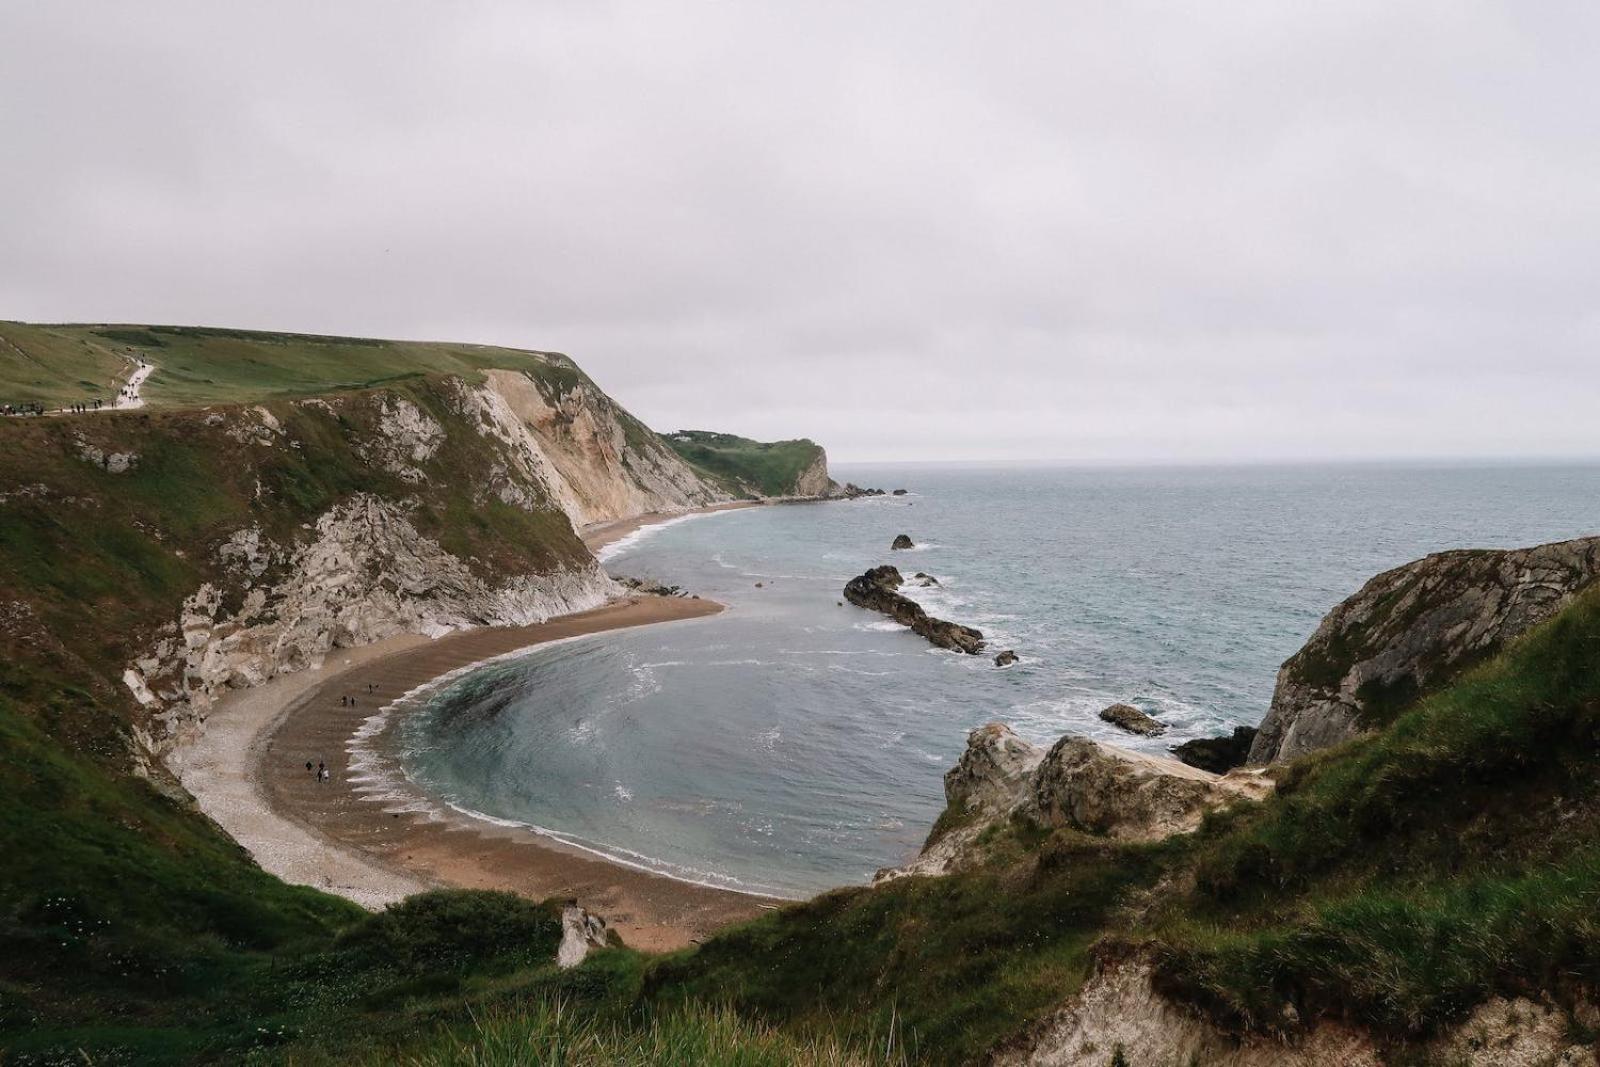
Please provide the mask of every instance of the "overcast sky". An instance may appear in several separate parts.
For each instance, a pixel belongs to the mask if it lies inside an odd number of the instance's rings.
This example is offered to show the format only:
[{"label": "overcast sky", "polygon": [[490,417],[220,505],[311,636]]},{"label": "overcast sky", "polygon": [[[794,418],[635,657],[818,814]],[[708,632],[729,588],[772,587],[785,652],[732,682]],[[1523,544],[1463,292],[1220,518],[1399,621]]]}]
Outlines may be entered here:
[{"label": "overcast sky", "polygon": [[817,438],[835,459],[1243,459],[1600,455],[1600,4],[1577,2],[927,3],[284,2],[0,0],[0,319],[187,323],[493,343],[566,351],[651,426]]}]

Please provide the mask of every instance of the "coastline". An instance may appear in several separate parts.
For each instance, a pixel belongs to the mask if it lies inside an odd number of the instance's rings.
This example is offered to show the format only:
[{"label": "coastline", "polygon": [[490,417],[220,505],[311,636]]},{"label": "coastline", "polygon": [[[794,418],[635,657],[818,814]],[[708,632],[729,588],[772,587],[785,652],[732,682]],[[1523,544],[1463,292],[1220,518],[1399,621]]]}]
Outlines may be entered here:
[{"label": "coastline", "polygon": [[[615,862],[527,829],[437,810],[393,810],[363,795],[360,776],[351,777],[350,750],[355,733],[387,703],[452,671],[545,643],[639,625],[688,621],[718,614],[724,606],[708,600],[633,595],[587,611],[524,627],[471,629],[435,639],[405,634],[365,647],[333,650],[320,668],[280,676],[260,686],[229,694],[215,705],[202,737],[170,755],[169,764],[204,812],[252,854],[264,869],[288,881],[334,892],[368,908],[381,908],[417,891],[443,886],[512,890],[535,899],[569,896],[599,914],[633,947],[657,952],[681,948],[728,924],[755,917],[778,903],[770,898],[684,881]],[[694,511],[647,515],[588,528],[581,535],[592,552],[650,525],[690,515],[753,506],[760,502],[735,502]],[[326,762],[332,778],[321,784],[304,768],[307,760]],[[340,707],[340,696],[355,695],[356,707]]]},{"label": "coastline", "polygon": [[683,519],[741,509],[764,506],[770,502],[762,500],[734,501],[676,512],[651,512],[632,517],[587,525],[579,530],[579,535],[587,548],[598,556],[601,549],[632,536],[647,527],[660,525]]}]

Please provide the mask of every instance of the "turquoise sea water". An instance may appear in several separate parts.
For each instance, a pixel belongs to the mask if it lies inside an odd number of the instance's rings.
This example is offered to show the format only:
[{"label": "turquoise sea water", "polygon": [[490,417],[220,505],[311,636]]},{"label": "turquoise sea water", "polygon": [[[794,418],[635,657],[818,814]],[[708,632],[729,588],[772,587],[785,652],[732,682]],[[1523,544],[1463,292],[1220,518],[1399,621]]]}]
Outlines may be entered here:
[{"label": "turquoise sea water", "polygon": [[[437,691],[400,726],[406,775],[425,793],[468,811],[536,827],[618,858],[698,881],[796,896],[863,879],[914,852],[943,805],[942,779],[973,727],[999,718],[1039,742],[1074,732],[1152,751],[1262,718],[1279,663],[1298,648],[1327,610],[1378,571],[1445,547],[1524,545],[1600,532],[1600,466],[1398,467],[1372,465],[1226,469],[841,468],[839,478],[911,491],[903,497],[743,510],[681,520],[614,547],[606,562],[614,573],[657,577],[728,605],[718,617],[583,638],[482,668]],[[982,628],[994,649],[1016,648],[1021,664],[997,670],[988,659],[939,651],[882,618],[838,601],[847,578],[885,561],[939,578],[938,589],[907,589],[934,614]],[[1097,711],[1115,700],[1137,704],[1171,726],[1162,739],[1134,739],[1098,721]],[[890,540],[905,531],[920,547],[891,553]]]}]

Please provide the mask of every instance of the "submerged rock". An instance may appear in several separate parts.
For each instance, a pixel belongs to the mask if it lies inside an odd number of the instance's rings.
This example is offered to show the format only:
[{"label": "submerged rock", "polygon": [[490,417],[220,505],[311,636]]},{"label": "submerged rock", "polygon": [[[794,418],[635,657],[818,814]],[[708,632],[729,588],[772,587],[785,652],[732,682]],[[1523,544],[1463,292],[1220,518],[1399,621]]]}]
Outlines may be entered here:
[{"label": "submerged rock", "polygon": [[892,495],[897,496],[903,496],[908,494],[908,490],[901,488],[893,489]]},{"label": "submerged rock", "polygon": [[975,655],[984,648],[983,634],[979,630],[930,616],[919,604],[897,592],[904,580],[896,567],[884,565],[872,569],[850,580],[844,588],[845,598],[852,604],[882,613],[926,639],[936,646]]},{"label": "submerged rock", "polygon": [[908,534],[903,533],[896,536],[891,545],[891,550],[907,550],[915,548],[915,544]]},{"label": "submerged rock", "polygon": [[1253,741],[1257,733],[1256,727],[1239,726],[1229,735],[1195,739],[1175,746],[1170,750],[1179,761],[1209,772],[1221,774],[1245,764]]},{"label": "submerged rock", "polygon": [[996,667],[1005,667],[1016,663],[1020,660],[1015,650],[1004,650],[995,656],[993,661]]},{"label": "submerged rock", "polygon": [[1600,575],[1600,538],[1588,538],[1516,550],[1467,550],[1438,553],[1380,574],[1330,612],[1304,647],[1281,666],[1271,706],[1254,740],[1248,760],[1252,764],[1279,762],[1346,741],[1389,720],[1426,690],[1446,683],[1460,672],[1498,652],[1511,640],[1552,616]]}]

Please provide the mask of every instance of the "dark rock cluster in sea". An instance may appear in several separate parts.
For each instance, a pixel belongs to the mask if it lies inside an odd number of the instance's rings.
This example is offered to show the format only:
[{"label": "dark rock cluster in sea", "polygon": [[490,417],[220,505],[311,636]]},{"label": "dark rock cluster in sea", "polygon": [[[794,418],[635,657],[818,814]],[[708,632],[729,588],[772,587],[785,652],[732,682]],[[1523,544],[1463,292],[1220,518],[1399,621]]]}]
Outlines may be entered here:
[{"label": "dark rock cluster in sea", "polygon": [[1142,736],[1154,737],[1165,733],[1167,727],[1139,709],[1124,703],[1116,703],[1102,710],[1099,714],[1099,718],[1126,731]]},{"label": "dark rock cluster in sea", "polygon": [[1018,662],[1020,658],[1014,650],[1003,650],[994,657],[994,663],[996,667],[1002,667],[1009,666]]},{"label": "dark rock cluster in sea", "polygon": [[861,497],[870,497],[887,495],[882,488],[864,488],[848,482],[838,490],[837,496],[847,499],[853,499]]},{"label": "dark rock cluster in sea", "polygon": [[1221,774],[1245,764],[1257,732],[1257,727],[1239,726],[1229,735],[1196,739],[1174,746],[1171,750],[1174,756],[1183,763],[1213,773]]},{"label": "dark rock cluster in sea", "polygon": [[880,612],[926,639],[935,646],[971,654],[980,653],[984,646],[983,635],[979,630],[930,616],[921,605],[897,592],[904,580],[896,567],[886,565],[873,568],[849,581],[844,588],[845,598],[854,605]]},{"label": "dark rock cluster in sea", "polygon": [[915,548],[915,544],[908,534],[902,533],[895,537],[891,545],[891,550],[907,550]]}]

